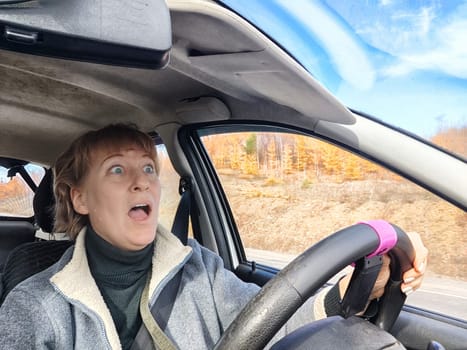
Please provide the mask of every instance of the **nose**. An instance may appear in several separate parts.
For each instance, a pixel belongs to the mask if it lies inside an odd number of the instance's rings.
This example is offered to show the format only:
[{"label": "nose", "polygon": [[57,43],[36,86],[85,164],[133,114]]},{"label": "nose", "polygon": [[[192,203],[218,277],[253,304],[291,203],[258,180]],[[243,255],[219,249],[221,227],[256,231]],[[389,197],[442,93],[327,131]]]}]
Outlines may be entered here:
[{"label": "nose", "polygon": [[135,172],[133,181],[131,189],[135,192],[140,191],[145,191],[149,190],[149,184],[150,186],[149,180],[146,174],[139,172]]}]

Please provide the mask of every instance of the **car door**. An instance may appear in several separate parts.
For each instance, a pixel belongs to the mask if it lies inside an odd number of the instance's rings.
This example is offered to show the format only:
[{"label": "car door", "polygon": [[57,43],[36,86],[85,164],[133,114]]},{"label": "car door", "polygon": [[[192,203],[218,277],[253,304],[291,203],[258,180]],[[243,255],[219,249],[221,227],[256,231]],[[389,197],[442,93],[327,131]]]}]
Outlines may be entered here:
[{"label": "car door", "polygon": [[[464,242],[465,211],[390,170],[391,165],[374,159],[370,160],[343,145],[321,137],[309,131],[281,123],[251,122],[208,124],[186,127],[180,134],[180,141],[192,168],[199,191],[198,203],[200,217],[205,213],[211,229],[195,231],[195,237],[223,257],[226,267],[232,270],[242,279],[262,286],[299,253],[339,229],[367,219],[384,219],[405,229],[419,232],[430,250],[430,263],[424,286],[410,297],[392,332],[410,349],[425,349],[430,340],[437,340],[447,348],[460,349],[467,340],[467,309],[455,305],[465,305],[467,284],[462,278],[466,251],[454,253],[456,242]],[[341,273],[349,273],[349,268]]]}]

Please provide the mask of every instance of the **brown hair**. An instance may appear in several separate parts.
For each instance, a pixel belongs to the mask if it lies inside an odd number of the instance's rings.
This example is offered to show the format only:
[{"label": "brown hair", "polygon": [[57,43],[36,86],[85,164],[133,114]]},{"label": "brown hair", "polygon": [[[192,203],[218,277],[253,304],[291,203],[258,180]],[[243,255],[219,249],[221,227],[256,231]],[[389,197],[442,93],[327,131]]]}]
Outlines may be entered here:
[{"label": "brown hair", "polygon": [[66,232],[73,239],[75,239],[80,230],[88,224],[88,216],[79,214],[74,210],[70,193],[71,189],[79,187],[87,176],[92,159],[92,154],[98,150],[107,149],[111,150],[118,149],[125,145],[134,145],[144,150],[154,161],[156,165],[156,173],[159,174],[159,167],[156,148],[153,141],[149,135],[139,130],[135,124],[122,124],[112,124],[98,130],[88,132],[77,138],[64,153],[59,156],[55,164],[54,171],[54,193],[56,202],[54,232]]}]

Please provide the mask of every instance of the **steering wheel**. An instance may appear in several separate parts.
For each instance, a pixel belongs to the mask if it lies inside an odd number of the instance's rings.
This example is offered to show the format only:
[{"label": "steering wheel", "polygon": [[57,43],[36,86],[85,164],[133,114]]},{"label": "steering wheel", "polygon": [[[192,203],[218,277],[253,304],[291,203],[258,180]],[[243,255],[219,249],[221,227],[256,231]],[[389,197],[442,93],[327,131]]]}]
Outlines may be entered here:
[{"label": "steering wheel", "polygon": [[[380,254],[386,253],[387,248],[379,231],[369,222],[350,226],[331,235],[314,245],[296,258],[283,269],[261,289],[259,293],[249,302],[224,333],[214,349],[239,349],[250,350],[263,348],[301,305],[332,277],[348,265],[360,259],[373,253]],[[399,227],[382,221],[377,222],[386,224],[386,230],[393,231],[395,245],[388,253],[391,259],[390,269],[391,273],[384,295],[379,302],[379,310],[374,322],[384,334],[390,329],[399,315],[405,300],[405,295],[400,290],[403,272],[411,268],[414,255],[413,248],[407,235]],[[370,326],[377,328],[373,324],[361,320]],[[353,278],[347,290],[352,287]]]}]

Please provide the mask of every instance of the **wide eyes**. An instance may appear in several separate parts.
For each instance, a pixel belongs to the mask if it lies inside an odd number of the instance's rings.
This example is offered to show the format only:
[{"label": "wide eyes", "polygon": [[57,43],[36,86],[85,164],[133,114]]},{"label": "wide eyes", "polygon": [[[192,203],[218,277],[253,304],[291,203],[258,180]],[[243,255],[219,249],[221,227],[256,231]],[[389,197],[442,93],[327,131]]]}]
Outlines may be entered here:
[{"label": "wide eyes", "polygon": [[[111,167],[109,171],[112,175],[113,174],[119,175],[124,173],[124,169],[123,166],[119,165],[115,165]],[[143,167],[143,172],[147,174],[151,174],[155,173],[154,165],[148,164]]]},{"label": "wide eyes", "polygon": [[124,170],[123,172],[123,167],[119,165],[115,165],[110,168],[110,173],[115,174],[123,174]]},{"label": "wide eyes", "polygon": [[144,166],[143,171],[148,174],[153,174],[155,171],[154,166],[153,166],[149,164]]}]

